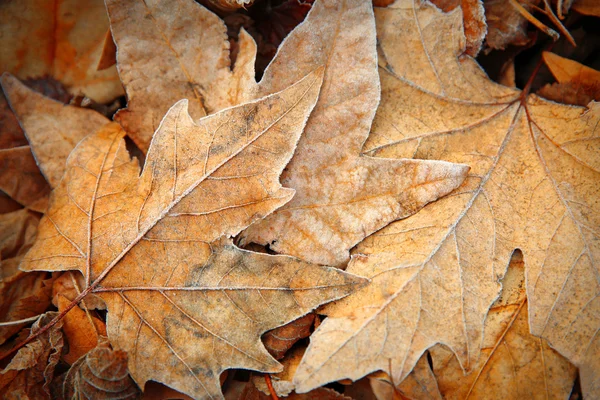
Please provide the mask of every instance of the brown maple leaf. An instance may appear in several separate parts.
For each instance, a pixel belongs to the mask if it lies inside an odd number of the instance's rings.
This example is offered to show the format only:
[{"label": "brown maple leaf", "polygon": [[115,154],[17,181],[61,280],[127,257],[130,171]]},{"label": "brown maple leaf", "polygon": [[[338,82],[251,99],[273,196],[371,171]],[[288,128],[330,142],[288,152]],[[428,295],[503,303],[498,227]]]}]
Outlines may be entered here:
[{"label": "brown maple leaf", "polygon": [[464,184],[454,194],[426,207],[415,216],[389,225],[360,244],[347,270],[373,279],[371,285],[325,309],[328,317],[314,333],[307,353],[295,376],[297,388],[304,390],[347,377],[357,379],[374,370],[387,370],[392,359],[394,382],[401,382],[427,348],[441,342],[453,350],[464,370],[472,370],[480,354],[484,324],[488,311],[501,290],[500,280],[504,275],[513,251],[522,249],[526,265],[529,329],[580,368],[582,386],[585,396],[599,397],[600,345],[600,286],[598,258],[600,251],[600,173],[599,140],[597,130],[600,113],[597,103],[591,103],[588,109],[564,106],[544,101],[537,96],[493,84],[471,58],[463,55],[464,41],[460,28],[461,13],[445,14],[427,2],[400,0],[388,8],[376,10],[382,89],[382,101],[365,149],[369,155],[437,159],[467,163],[473,168]]},{"label": "brown maple leaf", "polygon": [[196,398],[220,398],[219,374],[229,368],[243,368],[275,373],[282,368],[268,353],[260,341],[261,334],[305,314],[322,303],[345,296],[366,280],[331,268],[317,266],[286,256],[273,256],[245,251],[233,246],[227,238],[286,203],[293,196],[293,190],[281,187],[278,177],[289,159],[319,92],[323,72],[321,68],[280,93],[209,116],[194,123],[188,113],[186,99],[176,103],[168,112],[154,136],[141,176],[137,160],[129,158],[123,139],[124,131],[116,124],[110,124],[82,141],[69,156],[66,173],[51,197],[49,208],[40,225],[38,238],[20,266],[25,270],[77,270],[84,274],[86,285],[75,303],[90,293],[98,294],[106,302],[108,310],[107,331],[113,347],[128,351],[130,373],[141,388],[150,379],[161,382]]}]

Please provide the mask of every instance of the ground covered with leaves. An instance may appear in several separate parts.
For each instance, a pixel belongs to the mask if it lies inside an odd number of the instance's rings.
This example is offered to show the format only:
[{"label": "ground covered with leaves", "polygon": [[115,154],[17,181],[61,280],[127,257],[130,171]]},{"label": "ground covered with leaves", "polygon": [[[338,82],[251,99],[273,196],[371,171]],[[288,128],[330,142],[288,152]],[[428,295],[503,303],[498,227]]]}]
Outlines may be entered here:
[{"label": "ground covered with leaves", "polygon": [[25,0],[0,3],[0,82],[0,397],[10,399],[352,399],[600,399],[600,105],[600,2],[591,0],[180,0]]}]

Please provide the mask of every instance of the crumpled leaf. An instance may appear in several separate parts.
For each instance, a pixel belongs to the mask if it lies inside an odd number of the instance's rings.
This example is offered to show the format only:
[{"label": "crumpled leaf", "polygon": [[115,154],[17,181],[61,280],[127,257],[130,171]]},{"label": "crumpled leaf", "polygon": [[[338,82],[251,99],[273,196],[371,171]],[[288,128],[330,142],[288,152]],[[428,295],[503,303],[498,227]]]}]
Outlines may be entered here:
[{"label": "crumpled leaf", "polygon": [[275,373],[282,368],[268,353],[260,341],[260,334],[302,316],[321,304],[347,295],[366,280],[333,268],[311,265],[288,256],[273,256],[244,251],[232,245],[229,237],[288,201],[294,190],[281,187],[278,177],[289,159],[319,92],[323,72],[321,68],[280,93],[218,113],[194,123],[188,113],[186,99],[176,103],[169,111],[155,134],[141,176],[137,160],[130,160],[123,141],[124,131],[116,124],[111,124],[83,140],[70,155],[65,176],[53,193],[48,211],[41,223],[38,238],[20,266],[25,270],[78,270],[84,274],[86,284],[81,294],[97,293],[108,306],[107,330],[113,347],[129,352],[129,372],[141,388],[150,378],[198,399],[221,396],[219,374],[226,369],[235,367]]},{"label": "crumpled leaf", "polygon": [[[4,399],[50,399],[49,385],[53,378],[55,368],[59,360],[63,345],[63,338],[61,330],[62,322],[60,322],[19,350],[8,365],[0,373],[0,396]],[[31,336],[58,314],[54,312],[49,312],[40,317],[32,326]]]},{"label": "crumpled leaf", "polygon": [[448,193],[459,185],[466,175],[469,167],[433,161],[395,160],[373,158],[360,155],[360,150],[367,135],[379,98],[379,84],[376,71],[375,30],[371,2],[366,0],[333,1],[333,0],[316,1],[305,20],[282,43],[275,58],[266,70],[258,91],[265,94],[280,90],[322,64],[326,65],[323,89],[293,158],[282,175],[282,183],[297,190],[295,197],[287,204],[263,220],[254,224],[241,234],[241,244],[253,242],[266,245],[276,252],[293,255],[307,261],[327,265],[340,265],[349,259],[349,249],[365,237],[392,221],[412,214],[428,203]]},{"label": "crumpled leaf", "polygon": [[106,338],[102,338],[96,347],[75,362],[71,367],[65,378],[63,394],[65,400],[104,399],[134,399],[140,397],[140,390],[129,375],[127,367],[127,352],[111,349],[109,342]]},{"label": "crumpled leaf", "polygon": [[527,299],[525,289],[525,270],[521,253],[516,253],[503,280],[503,292],[490,310],[486,319],[481,355],[470,374],[465,375],[458,361],[450,349],[440,346],[434,346],[430,351],[437,384],[444,399],[484,398],[489,399],[522,399],[549,398],[562,399],[569,398],[578,370],[548,345],[546,341],[530,334],[528,320]]},{"label": "crumpled leaf", "polygon": [[65,84],[71,93],[77,95],[82,94],[98,102],[108,102],[124,93],[115,67],[97,72],[97,66],[102,52],[105,35],[109,28],[103,0],[21,0],[0,3],[0,38],[2,38],[0,49],[0,72],[9,72],[22,79],[37,78],[48,75]]},{"label": "crumpled leaf", "polygon": [[127,109],[119,111],[115,117],[142,151],[147,151],[154,132],[158,127],[164,114],[178,99],[189,99],[190,114],[195,119],[231,106],[240,104],[251,99],[254,86],[254,62],[256,46],[252,38],[244,31],[240,32],[239,49],[234,70],[230,70],[229,49],[225,24],[215,15],[192,0],[145,1],[121,0],[107,0],[106,4],[111,23],[112,34],[118,49],[117,59],[120,76],[127,93],[128,101]]},{"label": "crumpled leaf", "polygon": [[557,81],[555,84],[547,84],[538,91],[538,94],[548,99],[563,103],[576,105],[585,106],[592,100],[600,101],[600,71],[595,70],[579,63],[549,52],[544,52],[543,57],[544,61]]},{"label": "crumpled leaf", "polygon": [[381,69],[382,101],[365,149],[368,154],[386,157],[408,156],[468,163],[472,167],[468,180],[451,195],[428,206],[411,218],[395,222],[363,241],[358,247],[346,271],[370,277],[373,283],[345,299],[324,308],[328,316],[311,337],[311,343],[295,377],[298,390],[308,390],[324,383],[345,378],[356,379],[378,369],[388,371],[391,358],[394,382],[401,382],[427,348],[441,342],[454,351],[463,369],[472,370],[479,356],[485,317],[500,292],[501,282],[514,249],[520,248],[525,256],[530,330],[580,368],[583,393],[592,398],[600,396],[598,382],[600,337],[596,334],[600,325],[600,285],[597,274],[600,245],[597,228],[600,224],[598,135],[599,107],[593,102],[588,109],[560,105],[492,83],[470,57],[462,56],[465,38],[456,33],[462,19],[459,12],[444,14],[430,4],[403,0],[376,12]]},{"label": "crumpled leaf", "polygon": [[308,314],[300,318],[285,325],[270,331],[265,334],[262,339],[266,348],[273,357],[279,360],[279,359],[283,358],[287,351],[299,340],[307,337],[311,334],[311,329],[315,320],[315,314]]},{"label": "crumpled leaf", "polygon": [[[106,336],[106,327],[104,322],[100,319],[90,314],[86,315],[86,312],[78,307],[75,307],[67,312],[63,320],[63,331],[68,347],[68,351],[64,353],[62,359],[69,364],[73,364],[79,359],[97,346],[99,342],[99,337]],[[59,294],[58,305],[59,312],[63,312],[72,301]]]},{"label": "crumpled leaf", "polygon": [[[509,45],[518,46],[524,46],[528,44],[531,39],[527,34],[527,28],[528,22],[515,7],[506,0],[485,0],[485,16],[488,27],[485,42],[486,47],[497,50],[505,50]],[[520,0],[519,2],[526,10],[531,11],[532,6],[538,5],[541,0]]]},{"label": "crumpled leaf", "polygon": [[40,169],[52,187],[57,187],[63,175],[66,161],[69,154],[81,139],[97,130],[111,121],[93,110],[66,105],[48,98],[27,87],[17,79],[8,74],[4,74],[1,79],[2,87],[13,111],[23,129],[31,147],[31,150]]}]

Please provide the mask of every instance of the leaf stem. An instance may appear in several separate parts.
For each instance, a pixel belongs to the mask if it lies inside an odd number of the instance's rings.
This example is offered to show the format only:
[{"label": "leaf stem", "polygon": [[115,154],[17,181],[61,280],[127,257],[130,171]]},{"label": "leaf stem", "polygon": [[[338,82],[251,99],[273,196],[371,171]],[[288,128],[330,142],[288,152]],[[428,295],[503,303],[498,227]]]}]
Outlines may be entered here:
[{"label": "leaf stem", "polygon": [[264,375],[266,383],[272,398],[272,400],[279,400],[279,398],[273,386],[270,374],[269,375],[268,373]]}]

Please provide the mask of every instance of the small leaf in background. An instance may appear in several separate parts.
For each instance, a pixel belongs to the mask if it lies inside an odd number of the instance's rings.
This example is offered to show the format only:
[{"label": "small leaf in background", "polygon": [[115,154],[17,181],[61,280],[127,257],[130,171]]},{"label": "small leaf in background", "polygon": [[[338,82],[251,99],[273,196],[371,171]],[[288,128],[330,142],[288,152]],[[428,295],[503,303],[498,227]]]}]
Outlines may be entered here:
[{"label": "small leaf in background", "polygon": [[549,52],[543,52],[543,59],[557,81],[557,83],[551,84],[547,84],[538,91],[538,94],[550,100],[566,104],[570,104],[583,106],[587,106],[592,100],[596,101],[600,101],[600,71],[588,67],[579,63]]},{"label": "small leaf in background", "polygon": [[73,95],[84,95],[98,102],[108,102],[124,93],[115,67],[97,72],[97,67],[103,48],[105,35],[109,28],[109,23],[106,16],[104,2],[100,0],[56,1],[23,0],[14,2],[10,1],[0,3],[0,72],[8,72],[22,79],[35,78],[49,76],[63,83]]},{"label": "small leaf in background", "polygon": [[134,381],[129,375],[127,367],[127,353],[123,351],[113,350],[106,338],[101,338],[98,345],[74,363],[69,370],[65,378],[63,395],[65,400],[105,399],[110,400],[129,400],[139,398],[141,393]]}]

